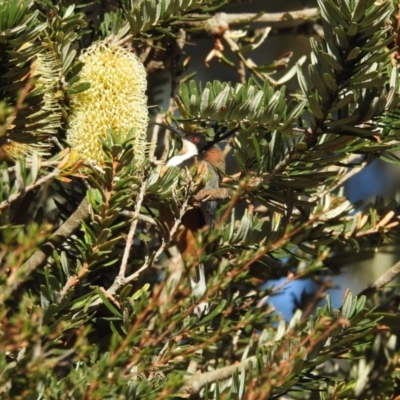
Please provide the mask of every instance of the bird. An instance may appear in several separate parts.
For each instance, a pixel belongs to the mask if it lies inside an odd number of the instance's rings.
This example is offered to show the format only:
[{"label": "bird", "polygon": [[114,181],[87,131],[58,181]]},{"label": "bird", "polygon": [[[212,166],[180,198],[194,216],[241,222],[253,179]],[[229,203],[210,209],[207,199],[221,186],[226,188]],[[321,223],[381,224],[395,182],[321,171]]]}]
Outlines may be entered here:
[{"label": "bird", "polygon": [[[202,180],[204,184],[204,188],[211,189],[217,189],[220,185],[220,174],[225,172],[225,161],[224,156],[221,150],[217,145],[207,148],[207,144],[205,136],[200,134],[185,134],[182,139],[183,144],[182,149],[177,155],[168,160],[166,166],[169,167],[173,166],[181,168],[192,168],[195,164],[197,167],[197,174]],[[205,224],[212,228],[214,225],[215,213],[217,205],[217,201],[206,201],[201,204],[201,209]]]},{"label": "bird", "polygon": [[[198,315],[206,315],[209,311],[208,301],[201,300],[207,290],[205,266],[200,260],[197,244],[198,231],[207,228],[213,230],[215,222],[217,202],[213,200],[201,201],[200,206],[187,209],[181,219],[181,224],[172,238],[178,248],[184,267],[191,269],[189,275],[193,298],[197,304],[193,312]],[[205,135],[198,133],[185,133],[173,127],[166,125],[161,125],[179,136],[182,141],[181,151],[166,162],[165,168],[177,167],[191,169],[195,167],[196,174],[195,179],[202,182],[204,188],[211,189],[218,189],[220,185],[220,176],[225,173],[225,156],[218,146],[208,144]],[[175,219],[171,210],[160,205],[160,217],[171,231]],[[212,245],[206,245],[205,252],[212,250]],[[176,276],[171,275],[175,277],[170,283],[169,287],[173,287]],[[192,269],[194,265],[198,267]]]},{"label": "bird", "polygon": [[[182,149],[174,156],[167,161],[166,168],[174,167],[191,169],[196,165],[196,179],[201,180],[205,189],[218,189],[220,186],[220,176],[225,173],[225,157],[220,147],[216,145],[210,146],[206,139],[205,135],[198,133],[185,133],[173,127],[167,125],[163,125],[176,134],[182,139]],[[179,250],[183,259],[196,253],[196,233],[207,226],[211,231],[215,225],[217,202],[213,200],[201,201],[200,207],[195,207],[186,211],[181,220],[182,226],[178,231],[175,240]]]}]

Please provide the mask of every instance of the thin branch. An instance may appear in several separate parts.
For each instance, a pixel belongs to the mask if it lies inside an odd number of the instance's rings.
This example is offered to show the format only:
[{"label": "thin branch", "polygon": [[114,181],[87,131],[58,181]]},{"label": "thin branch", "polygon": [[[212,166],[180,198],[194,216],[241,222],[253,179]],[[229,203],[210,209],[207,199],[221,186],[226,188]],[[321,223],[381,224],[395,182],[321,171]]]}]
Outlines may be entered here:
[{"label": "thin branch", "polygon": [[370,286],[359,293],[358,296],[360,296],[364,295],[369,298],[370,297],[381,289],[396,278],[400,273],[400,261],[398,261],[398,262],[382,275],[371,285]]},{"label": "thin branch", "polygon": [[126,278],[124,284],[126,284],[135,279],[146,269],[151,265],[153,261],[157,259],[165,249],[168,244],[170,243],[181,223],[181,220],[185,212],[186,212],[189,200],[189,194],[182,205],[181,211],[178,219],[176,219],[170,231],[169,240],[167,241],[163,240],[161,245],[154,255],[154,256],[149,259],[140,269]]},{"label": "thin branch", "polygon": [[339,187],[343,186],[348,180],[357,174],[365,169],[373,160],[373,158],[369,157],[366,160],[362,161],[360,167],[356,168],[349,168],[345,167],[340,169],[338,172],[338,176],[337,180],[320,192],[316,194],[310,198],[310,202],[313,202],[323,198],[327,194],[332,192]]},{"label": "thin branch", "polygon": [[210,372],[195,374],[187,379],[186,380],[181,390],[182,393],[192,394],[197,393],[208,384],[218,381],[227,379],[231,377],[233,373],[237,371],[239,372],[243,369],[248,370],[252,367],[255,367],[257,364],[257,358],[255,355],[244,360],[237,364],[226,366]]},{"label": "thin branch", "polygon": [[[231,378],[233,373],[237,372],[246,371],[256,367],[258,363],[257,356],[252,356],[236,364],[225,366],[209,372],[195,374],[185,379],[185,383],[179,391],[183,394],[192,395],[201,391],[206,385]],[[281,362],[276,364],[265,356],[263,358],[263,362],[270,365],[265,367],[264,372],[265,374],[271,371],[271,366],[275,364],[281,371],[280,378],[284,379],[287,375],[292,367],[291,363],[298,355],[300,351],[304,351],[302,348],[306,346],[305,353],[309,354],[317,344],[331,335],[332,331],[341,325],[349,324],[343,317],[328,326],[324,326],[323,331],[318,332],[316,327],[303,338],[291,352],[285,363]],[[275,353],[275,357],[282,356],[281,352],[288,348],[282,344],[280,351]],[[279,381],[279,385],[283,384]]]},{"label": "thin branch", "polygon": [[32,256],[14,273],[9,276],[5,290],[0,298],[0,302],[2,302],[16,290],[30,275],[34,270],[44,264],[46,260],[52,253],[56,249],[78,229],[83,221],[88,219],[90,214],[87,200],[85,197],[76,210],[54,233],[47,242],[42,245],[39,250],[32,254]]},{"label": "thin branch", "polygon": [[[306,227],[311,226],[317,221],[326,213],[340,205],[340,200],[336,200],[331,203],[328,209],[322,211],[316,214],[310,218],[300,226],[291,230],[291,231],[285,233],[281,238],[277,240],[272,244],[265,246],[260,246],[257,251],[249,261],[244,265],[243,270],[249,270],[250,266],[260,259],[268,253],[272,251],[282,247],[287,241],[305,229]],[[294,275],[297,277],[300,275]]]},{"label": "thin branch", "polygon": [[288,153],[279,163],[275,165],[274,169],[268,174],[265,175],[264,182],[266,183],[270,182],[278,175],[283,172],[286,168],[293,160],[297,159],[300,155],[296,149],[294,149]]},{"label": "thin branch", "polygon": [[230,189],[222,188],[215,189],[211,188],[204,188],[199,191],[192,199],[196,202],[208,201],[219,200],[226,200],[231,198],[233,193],[234,192]]},{"label": "thin branch", "polygon": [[[135,279],[154,262],[171,242],[173,237],[175,234],[181,223],[182,218],[187,209],[193,184],[190,183],[187,191],[185,200],[182,205],[179,217],[175,221],[169,233],[169,238],[167,241],[163,239],[161,244],[157,251],[152,255],[154,256],[148,258],[144,264],[136,271],[132,274],[127,277],[121,274],[121,270],[111,286],[107,290],[107,294],[114,296],[119,289]],[[102,303],[102,300],[99,298],[90,305],[90,308],[94,307]]]},{"label": "thin branch", "polygon": [[[49,167],[58,166],[60,165],[60,161],[59,160],[55,161],[44,161],[40,160],[40,167]],[[14,165],[7,168],[8,173],[9,172],[15,172],[16,170],[16,166]]]},{"label": "thin branch", "polygon": [[267,23],[288,21],[293,22],[293,20],[304,20],[319,17],[320,13],[318,8],[303,9],[305,10],[283,12],[275,13],[265,13],[260,16],[256,18],[257,14],[252,13],[234,14],[226,14],[225,21],[229,24],[238,24],[245,23],[249,21],[254,19],[254,22],[267,22]]},{"label": "thin branch", "polygon": [[159,124],[163,122],[164,115],[160,113],[158,113],[155,118],[155,123],[152,130],[149,150],[148,156],[150,160],[154,159],[155,158],[155,154],[158,141],[160,127]]},{"label": "thin branch", "polygon": [[133,218],[127,238],[123,256],[120,268],[117,279],[125,278],[125,274],[131,248],[133,244],[134,238],[139,218],[138,219],[143,201],[146,188],[146,182],[142,182],[141,188],[137,196],[135,208]]},{"label": "thin branch", "polygon": [[[142,221],[150,224],[156,226],[158,225],[156,221],[152,218],[148,216],[143,214],[139,214],[137,217],[138,219]],[[121,210],[120,214],[129,218],[134,218],[135,215],[134,212],[127,210]]]},{"label": "thin branch", "polygon": [[89,265],[86,261],[83,266],[76,275],[73,276],[69,278],[60,293],[60,297],[58,301],[59,305],[72,287],[77,285],[83,276],[88,272],[89,272]]},{"label": "thin branch", "polygon": [[176,21],[171,24],[175,25],[182,24],[197,27],[213,26],[214,27],[225,25],[231,25],[247,23],[250,21],[257,23],[280,23],[280,25],[284,25],[293,26],[296,20],[302,21],[314,18],[318,18],[320,15],[318,8],[303,9],[305,10],[283,12],[279,13],[266,13],[259,15],[255,13],[237,13],[239,14],[218,13],[211,18],[205,21]]},{"label": "thin branch", "polygon": [[28,192],[33,190],[39,187],[50,180],[59,175],[60,171],[57,167],[49,174],[38,180],[34,183],[24,188],[24,190],[11,195],[8,199],[1,202],[0,205],[0,210],[4,209],[10,206],[11,203],[15,201]]}]

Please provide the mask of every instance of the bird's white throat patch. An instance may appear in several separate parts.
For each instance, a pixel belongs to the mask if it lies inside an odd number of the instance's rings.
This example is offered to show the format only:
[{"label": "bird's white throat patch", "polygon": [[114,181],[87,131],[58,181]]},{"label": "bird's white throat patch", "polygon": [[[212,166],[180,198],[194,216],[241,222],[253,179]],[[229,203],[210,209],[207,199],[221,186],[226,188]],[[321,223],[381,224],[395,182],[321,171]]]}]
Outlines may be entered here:
[{"label": "bird's white throat patch", "polygon": [[168,161],[166,165],[168,167],[174,166],[178,166],[184,162],[185,161],[197,155],[198,154],[198,150],[195,144],[192,143],[186,140],[184,140],[183,147],[180,153],[169,160]]}]

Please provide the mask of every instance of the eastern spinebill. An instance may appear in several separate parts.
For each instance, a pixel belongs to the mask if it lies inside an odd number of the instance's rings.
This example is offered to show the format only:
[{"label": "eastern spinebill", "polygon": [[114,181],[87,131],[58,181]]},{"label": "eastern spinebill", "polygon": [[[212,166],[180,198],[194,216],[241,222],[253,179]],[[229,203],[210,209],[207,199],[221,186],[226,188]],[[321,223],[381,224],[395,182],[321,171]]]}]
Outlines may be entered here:
[{"label": "eastern spinebill", "polygon": [[[191,168],[196,165],[197,174],[196,179],[200,178],[204,185],[204,188],[211,189],[217,189],[220,185],[220,174],[225,173],[225,159],[222,151],[216,144],[209,148],[205,135],[181,132],[173,127],[162,125],[181,137],[182,141],[182,148],[179,153],[167,161],[166,166],[168,167]],[[175,239],[182,257],[184,259],[189,255],[194,256],[196,249],[196,232],[206,226],[212,229],[215,223],[215,216],[217,205],[216,201],[211,200],[201,202],[200,207],[189,209],[182,218],[182,227],[179,231]]]}]

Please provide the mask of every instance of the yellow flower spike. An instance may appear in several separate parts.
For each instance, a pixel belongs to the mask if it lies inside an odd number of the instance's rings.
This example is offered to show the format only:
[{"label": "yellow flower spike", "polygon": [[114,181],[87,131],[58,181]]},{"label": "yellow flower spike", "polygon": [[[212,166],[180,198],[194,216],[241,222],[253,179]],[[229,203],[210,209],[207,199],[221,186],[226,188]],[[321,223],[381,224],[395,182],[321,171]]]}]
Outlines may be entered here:
[{"label": "yellow flower spike", "polygon": [[104,164],[104,157],[101,144],[99,140],[99,135],[105,138],[110,127],[114,132],[123,132],[126,136],[131,129],[135,128],[133,143],[136,162],[141,163],[145,158],[147,146],[146,135],[149,118],[145,93],[147,85],[145,68],[135,55],[126,49],[119,46],[97,42],[90,47],[80,58],[84,65],[80,74],[80,82],[89,82],[91,86],[88,90],[71,96],[71,114],[67,139],[72,149],[77,151],[84,161],[94,160],[100,165]]}]

